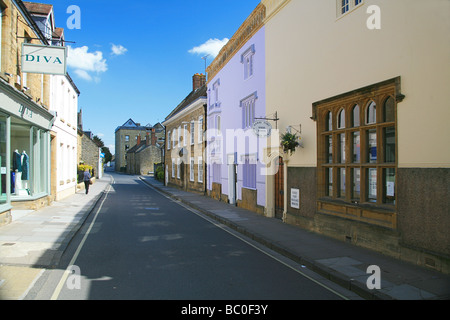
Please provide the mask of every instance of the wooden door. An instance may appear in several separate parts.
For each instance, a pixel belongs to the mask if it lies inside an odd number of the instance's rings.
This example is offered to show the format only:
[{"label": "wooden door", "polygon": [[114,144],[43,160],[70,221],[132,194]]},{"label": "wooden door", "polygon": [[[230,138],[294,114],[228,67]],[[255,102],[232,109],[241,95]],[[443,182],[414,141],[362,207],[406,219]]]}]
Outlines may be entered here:
[{"label": "wooden door", "polygon": [[284,165],[283,158],[279,156],[278,161],[278,170],[275,176],[275,218],[280,219],[282,219],[284,208]]}]

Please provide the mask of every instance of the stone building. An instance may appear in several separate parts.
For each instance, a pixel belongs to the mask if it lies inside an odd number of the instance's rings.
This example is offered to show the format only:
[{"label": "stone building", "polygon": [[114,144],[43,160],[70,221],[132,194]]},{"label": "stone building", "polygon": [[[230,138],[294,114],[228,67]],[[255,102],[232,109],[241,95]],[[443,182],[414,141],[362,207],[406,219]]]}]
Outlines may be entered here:
[{"label": "stone building", "polygon": [[204,135],[206,128],[206,116],[205,111],[207,100],[206,83],[206,76],[202,74],[195,74],[192,79],[193,89],[179,105],[168,115],[163,123],[166,129],[165,170],[165,184],[178,187],[187,190],[201,193],[205,192],[205,182],[206,182],[204,153],[205,148]]},{"label": "stone building", "polygon": [[34,209],[46,205],[51,201],[50,178],[50,133],[54,120],[54,113],[49,110],[50,102],[50,75],[24,72],[21,64],[22,46],[24,42],[39,45],[48,45],[51,41],[51,35],[44,34],[38,27],[22,1],[16,0],[2,0],[0,4],[1,13],[0,18],[1,27],[0,32],[1,55],[0,68],[0,160],[1,168],[0,191],[0,223],[8,223],[11,218],[11,206]]},{"label": "stone building", "polygon": [[146,133],[146,139],[142,140],[141,135],[138,136],[138,140],[136,145],[128,150],[127,155],[127,168],[126,172],[129,174],[144,175],[154,175],[155,164],[160,164],[163,160],[164,145],[163,141],[157,141],[156,130],[154,127],[151,131]]},{"label": "stone building", "polygon": [[138,137],[146,137],[147,133],[151,133],[154,128],[157,140],[164,140],[165,136],[163,127],[159,122],[153,126],[149,124],[143,126],[139,123],[134,122],[132,119],[128,119],[123,125],[116,128],[115,133],[115,171],[119,171],[126,172],[127,164],[127,153],[132,147],[136,146],[138,141]]},{"label": "stone building", "polygon": [[284,153],[277,144],[270,152],[274,163],[281,160],[280,175],[266,176],[267,214],[272,217],[279,206],[286,222],[398,258],[448,273],[450,269],[450,241],[448,229],[450,222],[450,151],[448,147],[450,128],[448,124],[450,93],[447,87],[450,79],[449,1],[367,0],[304,1],[300,0],[263,0],[266,10],[265,28],[266,48],[266,80],[266,101],[267,115],[277,112],[279,133],[292,132],[301,137],[303,148],[297,148],[294,154]]}]

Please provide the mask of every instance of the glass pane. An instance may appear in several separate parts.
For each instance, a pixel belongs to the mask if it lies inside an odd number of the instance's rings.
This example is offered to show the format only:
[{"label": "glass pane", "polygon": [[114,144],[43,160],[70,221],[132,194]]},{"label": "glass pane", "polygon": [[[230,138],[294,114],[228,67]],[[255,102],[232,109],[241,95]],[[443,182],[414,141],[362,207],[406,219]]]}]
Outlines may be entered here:
[{"label": "glass pane", "polygon": [[395,169],[393,168],[386,168],[388,169],[384,169],[384,194],[383,199],[384,197],[384,202],[388,204],[395,204]]},{"label": "glass pane", "polygon": [[326,196],[328,196],[332,197],[333,193],[332,184],[333,186],[333,172],[332,174],[333,169],[331,168],[326,168],[325,170],[326,176],[326,191],[325,189]]},{"label": "glass pane", "polygon": [[326,131],[331,131],[332,129],[332,113],[330,112],[328,112],[326,120]]},{"label": "glass pane", "polygon": [[333,162],[332,155],[332,148],[333,150],[332,141],[332,136],[330,135],[328,136],[326,136],[326,161],[327,163],[331,163]]},{"label": "glass pane", "polygon": [[375,128],[367,131],[367,159],[369,163],[376,163],[377,161],[377,136]]},{"label": "glass pane", "polygon": [[0,114],[0,161],[1,171],[0,188],[1,192],[0,197],[0,204],[3,204],[7,202],[7,171],[8,173],[6,160],[7,152],[7,133],[6,128],[7,130],[6,123],[7,119],[5,115]]},{"label": "glass pane", "polygon": [[353,184],[352,195],[352,200],[357,201],[361,200],[360,199],[360,168],[356,168],[352,169],[352,180]]},{"label": "glass pane", "polygon": [[345,155],[345,134],[340,134],[339,137],[339,151],[340,163],[345,163],[346,158]]},{"label": "glass pane", "polygon": [[346,169],[344,168],[339,168],[339,197],[344,198],[345,198],[346,194],[345,193],[346,188],[345,190],[346,173]]},{"label": "glass pane", "polygon": [[345,110],[341,110],[339,114],[338,121],[338,128],[345,128]]},{"label": "glass pane", "polygon": [[384,122],[394,122],[395,120],[395,106],[394,99],[391,97],[390,97],[385,101],[384,108],[384,113],[383,118],[384,116]]},{"label": "glass pane", "polygon": [[355,105],[353,109],[352,119],[353,121],[353,127],[357,127],[360,126],[360,110],[359,105]]},{"label": "glass pane", "polygon": [[395,162],[395,128],[393,127],[389,127],[384,129],[384,137],[385,157],[385,162],[392,163],[390,162]]},{"label": "glass pane", "polygon": [[367,107],[366,112],[366,124],[371,124],[376,123],[376,106],[375,102],[371,101]]},{"label": "glass pane", "polygon": [[353,134],[352,132],[353,140],[353,163],[360,163],[360,133],[358,132],[354,132]]},{"label": "glass pane", "polygon": [[369,168],[368,171],[368,177],[367,200],[370,202],[376,202],[377,198],[377,169],[375,168]]}]

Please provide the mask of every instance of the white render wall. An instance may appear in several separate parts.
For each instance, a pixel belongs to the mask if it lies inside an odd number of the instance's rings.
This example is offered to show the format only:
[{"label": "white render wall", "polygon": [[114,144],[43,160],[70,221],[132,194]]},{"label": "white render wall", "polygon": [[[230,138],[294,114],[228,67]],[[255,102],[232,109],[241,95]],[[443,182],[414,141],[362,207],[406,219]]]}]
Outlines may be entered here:
[{"label": "white render wall", "polygon": [[52,129],[56,134],[57,139],[56,146],[57,149],[56,154],[57,158],[56,163],[57,167],[56,172],[57,176],[56,181],[56,200],[59,200],[76,192],[77,178],[77,123],[78,101],[78,94],[66,76],[53,75],[51,78],[50,97],[50,110],[56,112],[57,116]]}]

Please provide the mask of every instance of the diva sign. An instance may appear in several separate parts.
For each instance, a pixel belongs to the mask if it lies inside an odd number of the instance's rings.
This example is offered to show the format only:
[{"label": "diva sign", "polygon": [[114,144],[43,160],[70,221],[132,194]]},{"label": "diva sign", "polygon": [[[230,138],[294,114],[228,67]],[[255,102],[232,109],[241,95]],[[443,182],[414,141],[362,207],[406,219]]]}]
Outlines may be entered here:
[{"label": "diva sign", "polygon": [[25,43],[22,44],[22,71],[28,73],[50,74],[57,75],[66,75],[67,48],[59,46],[48,46]]}]

